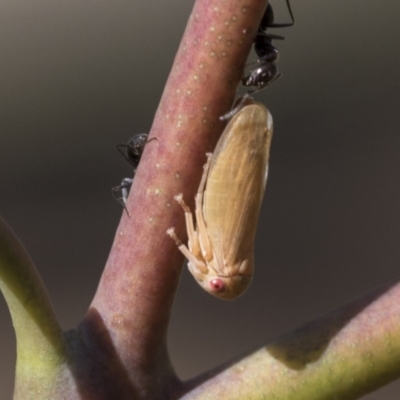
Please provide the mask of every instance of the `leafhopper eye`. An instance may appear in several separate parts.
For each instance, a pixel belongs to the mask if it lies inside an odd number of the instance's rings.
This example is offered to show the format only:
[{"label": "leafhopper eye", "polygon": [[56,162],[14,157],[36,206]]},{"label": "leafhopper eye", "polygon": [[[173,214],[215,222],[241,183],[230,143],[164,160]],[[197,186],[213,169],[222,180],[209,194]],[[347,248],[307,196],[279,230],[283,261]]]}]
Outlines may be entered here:
[{"label": "leafhopper eye", "polygon": [[[254,239],[262,200],[265,188],[272,132],[272,116],[262,103],[255,103],[251,100],[251,104],[246,105],[238,110],[227,125],[212,155],[207,161],[196,197],[196,224],[193,223],[193,214],[184,203],[180,195],[177,200],[184,210],[190,246],[183,245],[172,229],[167,232],[176,242],[180,250],[188,259],[188,268],[200,286],[209,293],[221,299],[232,300],[241,295],[247,288],[252,278],[254,265]],[[195,241],[199,245],[201,251],[194,254],[189,251]],[[250,102],[247,98],[246,103]]]}]

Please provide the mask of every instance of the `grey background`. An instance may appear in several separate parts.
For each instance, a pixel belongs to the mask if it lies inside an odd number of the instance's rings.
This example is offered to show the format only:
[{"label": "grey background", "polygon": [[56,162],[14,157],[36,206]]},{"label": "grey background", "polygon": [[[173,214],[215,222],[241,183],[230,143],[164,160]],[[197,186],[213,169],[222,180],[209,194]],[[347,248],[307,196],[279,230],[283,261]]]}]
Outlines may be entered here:
[{"label": "grey background", "polygon": [[[257,268],[253,285],[243,297],[232,303],[219,301],[203,293],[185,269],[176,299],[169,337],[170,351],[177,370],[182,378],[187,378],[240,354],[261,346],[268,340],[333,309],[377,286],[399,276],[400,196],[398,175],[400,170],[400,79],[400,2],[393,0],[338,0],[334,1],[292,0],[297,23],[295,27],[273,31],[287,36],[284,42],[275,42],[281,53],[280,68],[285,77],[255,97],[267,104],[274,117],[275,127],[269,180],[256,241]],[[94,293],[121,214],[121,209],[111,196],[109,189],[131,173],[130,167],[116,151],[114,145],[128,140],[133,133],[148,131],[193,2],[186,0],[159,1],[97,0],[42,1],[0,0],[0,171],[0,211],[28,248],[48,288],[63,327],[69,330],[82,318]],[[11,322],[4,301],[0,301],[0,377],[1,399],[11,399],[15,346]],[[399,399],[400,383],[395,383],[363,399]],[[276,21],[288,21],[284,0],[274,0]]]}]

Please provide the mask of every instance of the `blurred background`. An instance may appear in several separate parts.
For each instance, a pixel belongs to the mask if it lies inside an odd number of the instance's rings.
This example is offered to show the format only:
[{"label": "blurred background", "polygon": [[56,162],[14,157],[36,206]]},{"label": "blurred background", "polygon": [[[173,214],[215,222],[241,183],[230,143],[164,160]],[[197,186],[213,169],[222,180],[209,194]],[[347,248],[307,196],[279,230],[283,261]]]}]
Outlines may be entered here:
[{"label": "blurred background", "polygon": [[[256,270],[254,282],[244,296],[234,302],[225,302],[212,298],[200,289],[185,268],[175,303],[169,338],[170,351],[177,371],[184,380],[238,355],[260,347],[268,341],[353,299],[374,288],[399,276],[400,250],[398,243],[400,235],[400,78],[400,2],[393,0],[369,1],[363,0],[322,2],[318,0],[291,0],[296,22],[295,27],[270,31],[285,36],[287,40],[274,42],[281,52],[280,69],[285,76],[255,97],[272,111],[275,126],[269,179],[256,242]],[[26,246],[47,286],[64,330],[74,327],[84,315],[93,296],[123,208],[112,198],[110,189],[132,173],[131,168],[115,149],[115,143],[125,143],[135,133],[148,131],[194,1],[184,0],[108,1],[102,0],[36,1],[0,0],[0,211]],[[0,300],[0,383],[3,399],[11,399],[15,361],[15,341],[10,317],[5,302]],[[396,382],[362,399],[368,400],[399,399],[400,382]],[[272,0],[277,22],[289,21],[285,0]]]}]

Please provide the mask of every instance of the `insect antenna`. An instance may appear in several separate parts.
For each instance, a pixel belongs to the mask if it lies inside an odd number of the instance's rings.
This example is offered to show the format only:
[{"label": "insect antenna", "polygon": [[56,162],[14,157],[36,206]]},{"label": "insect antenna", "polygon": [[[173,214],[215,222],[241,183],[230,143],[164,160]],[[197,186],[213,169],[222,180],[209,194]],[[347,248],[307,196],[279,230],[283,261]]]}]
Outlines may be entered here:
[{"label": "insect antenna", "polygon": [[243,95],[243,96],[238,98],[235,102],[231,111],[218,118],[222,121],[225,121],[230,119],[242,109],[246,103],[250,100],[252,101],[252,99],[250,95],[252,93],[248,92]]}]

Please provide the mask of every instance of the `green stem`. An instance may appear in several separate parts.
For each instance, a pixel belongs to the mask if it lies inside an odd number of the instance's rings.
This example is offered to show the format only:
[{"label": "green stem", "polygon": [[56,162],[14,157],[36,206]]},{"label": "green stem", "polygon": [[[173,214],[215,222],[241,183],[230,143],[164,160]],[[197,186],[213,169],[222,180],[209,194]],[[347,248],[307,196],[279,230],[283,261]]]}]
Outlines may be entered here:
[{"label": "green stem", "polygon": [[[5,222],[0,217],[0,288],[9,307],[17,339],[17,354],[15,398],[27,399],[27,388],[32,391],[39,387],[43,394],[44,388],[54,387],[56,376],[60,374],[59,368],[64,366],[66,357],[63,338],[46,289],[34,265],[23,246]],[[18,393],[26,393],[19,396]]]},{"label": "green stem", "polygon": [[237,399],[321,400],[336,399],[345,400],[356,399],[387,384],[400,376],[400,283],[395,283],[378,289],[333,312],[314,321],[268,344],[256,352],[236,362],[224,370],[214,374],[207,374],[189,383],[191,387],[197,387],[184,396],[185,400],[203,399],[206,392],[209,400],[216,399],[232,400]]}]

